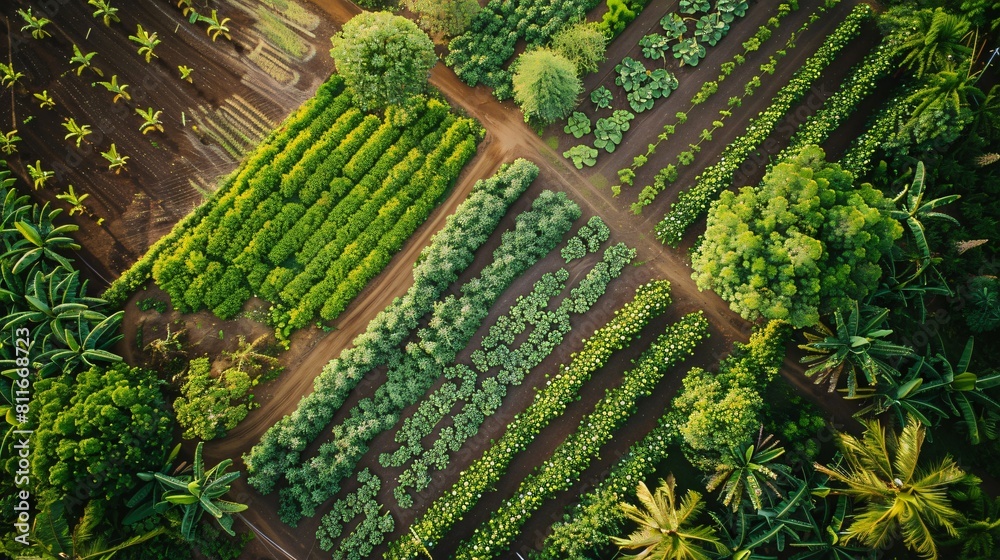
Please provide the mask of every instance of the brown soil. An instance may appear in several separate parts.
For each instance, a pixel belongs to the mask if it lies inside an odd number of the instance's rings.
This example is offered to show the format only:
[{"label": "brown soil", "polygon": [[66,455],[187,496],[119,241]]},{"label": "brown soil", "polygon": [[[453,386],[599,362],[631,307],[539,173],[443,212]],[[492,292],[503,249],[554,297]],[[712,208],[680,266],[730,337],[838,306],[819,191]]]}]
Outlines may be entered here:
[{"label": "brown soil", "polygon": [[[652,110],[637,117],[622,146],[613,155],[601,154],[599,166],[581,173],[559,154],[577,142],[554,127],[547,133],[560,139],[555,151],[523,122],[520,111],[510,102],[498,103],[485,87],[469,88],[441,63],[432,70],[431,81],[453,105],[480,120],[488,135],[447,199],[414,235],[412,240],[342,314],[335,332],[322,337],[316,330],[297,333],[282,360],[287,369],[280,379],[260,387],[256,400],[262,405],[225,438],[206,445],[207,461],[239,457],[250,449],[276,420],[295,409],[300,398],[311,391],[313,379],[330,359],[337,356],[386,304],[409,288],[416,255],[465,197],[476,180],[489,176],[503,163],[523,156],[541,167],[540,177],[518,204],[522,206],[543,188],[567,192],[581,206],[584,216],[599,215],[612,227],[612,242],[624,241],[638,250],[637,266],[629,266],[591,313],[573,320],[573,330],[564,344],[521,385],[510,392],[503,408],[418,500],[415,509],[395,512],[398,536],[457,476],[533,397],[533,388],[562,361],[646,280],[664,278],[672,281],[675,306],[643,336],[649,341],[663,325],[691,311],[704,310],[713,332],[694,357],[670,373],[652,397],[641,401],[637,413],[571,491],[562,493],[529,522],[513,550],[525,551],[539,545],[553,519],[653,425],[677,389],[684,372],[692,365],[710,366],[727,354],[733,341],[747,339],[750,326],[714,294],[699,292],[691,279],[686,251],[666,249],[651,232],[675,193],[667,192],[639,218],[629,212],[634,193],[615,200],[608,189],[594,185],[615,183],[614,171],[627,165],[686,104],[703,80],[715,78],[719,64],[743,49],[739,45],[772,13],[770,3],[754,2],[749,12],[698,68],[678,70],[681,88]],[[178,195],[190,174],[214,169],[190,132],[173,132],[161,141],[183,157],[153,151],[129,122],[113,134],[139,164],[117,177],[100,171],[100,160],[92,157],[68,174],[89,193],[104,189],[93,207],[116,219],[105,230],[85,225],[83,241],[103,268],[118,271],[197,202],[198,196]],[[620,374],[643,345],[636,345],[599,372],[560,422],[548,427],[513,465],[495,492],[489,493],[433,553],[442,558],[492,512],[576,425],[608,388],[620,382]],[[261,535],[246,553],[245,558],[327,558],[315,545],[314,531],[325,508],[293,529],[277,520],[277,492],[263,497],[239,480],[232,497],[251,506],[243,518]],[[844,5],[816,25],[782,63],[779,79],[769,80],[704,149],[675,185],[687,185],[700,168],[712,162],[724,145],[743,131],[748,118],[767,105],[774,92],[850,8]],[[199,64],[220,65],[218,81],[208,69],[199,76],[206,101],[238,87],[232,76],[241,56],[236,47],[213,45],[192,31],[182,56],[205,58]],[[74,5],[63,8],[80,25],[62,26],[81,36],[88,26],[101,33],[100,57],[116,52],[130,61],[118,74],[163,73],[163,90],[184,89],[161,63],[149,66],[137,59],[119,28],[112,33],[92,24],[84,9]],[[653,28],[672,1],[656,0],[610,47],[602,71],[587,80],[588,90],[611,77],[615,63],[628,54],[635,56],[637,40]],[[58,160],[66,145],[41,141],[64,134],[55,117],[40,115],[26,140],[20,160],[33,162],[36,157]],[[247,319],[225,324],[206,315],[183,318],[189,324],[207,329],[196,352],[219,351],[240,332],[253,333]],[[692,138],[712,119],[741,81],[735,74],[710,101],[692,112],[678,139]],[[841,399],[828,399],[800,375],[801,368],[790,362],[784,376],[810,395],[830,416],[842,423],[851,413]],[[139,294],[127,306],[125,351],[136,360],[135,326],[145,321],[144,330],[176,316],[141,313],[133,306]],[[561,267],[559,255],[551,255],[503,295],[484,324],[490,324],[541,271]],[[321,27],[328,35],[360,10],[344,0],[313,0],[328,22]],[[663,145],[636,180],[640,187],[681,149]],[[326,57],[317,57],[300,71],[310,79],[302,97],[314,91],[329,69]],[[803,0],[799,13],[788,17],[777,34],[787,36],[822,0]],[[55,81],[55,73],[38,71],[29,82],[59,93],[77,78]],[[376,457],[392,436],[385,433],[374,441],[361,466],[377,466]],[[837,63],[825,81],[832,89],[854,59],[853,53]],[[158,3],[142,8],[142,21],[151,20],[154,12],[179,21],[178,14]],[[165,94],[165,114],[176,115],[190,105]],[[745,66],[752,69],[784,40],[773,40]],[[348,403],[374,391],[374,379],[365,380]],[[92,122],[111,105],[101,95]],[[131,213],[138,192],[146,202],[142,212]],[[39,49],[24,49],[15,55],[30,61]],[[485,250],[463,278],[483,266]],[[291,96],[277,104],[287,112],[297,97]],[[72,94],[57,93],[57,100],[63,108]],[[225,342],[212,339],[220,328],[226,330]],[[75,39],[65,38],[59,45],[65,51]],[[871,43],[858,42],[858,58]],[[224,57],[215,51],[225,48],[235,51]],[[123,17],[124,30],[135,26]],[[163,58],[175,64],[165,48]],[[24,66],[44,68],[42,62]],[[386,480],[384,494],[392,489]]]}]

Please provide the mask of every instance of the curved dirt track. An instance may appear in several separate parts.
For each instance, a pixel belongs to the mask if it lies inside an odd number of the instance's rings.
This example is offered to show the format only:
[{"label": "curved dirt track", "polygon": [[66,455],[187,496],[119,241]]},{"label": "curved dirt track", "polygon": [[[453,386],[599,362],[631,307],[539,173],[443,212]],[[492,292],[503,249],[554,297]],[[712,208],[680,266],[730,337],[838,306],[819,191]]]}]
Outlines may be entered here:
[{"label": "curved dirt track", "polygon": [[[612,241],[624,241],[636,249],[642,266],[629,266],[600,305],[605,314],[629,298],[635,286],[652,278],[669,279],[675,304],[671,317],[687,311],[703,310],[712,326],[712,337],[700,349],[696,358],[698,365],[710,366],[727,352],[733,340],[746,340],[750,325],[728,309],[728,305],[712,293],[699,292],[691,279],[686,250],[668,250],[652,235],[652,227],[662,213],[649,211],[645,217],[634,217],[623,200],[612,199],[608,190],[595,187],[590,177],[574,168],[523,122],[521,114],[511,102],[499,103],[485,87],[470,88],[459,80],[450,69],[439,63],[432,71],[431,82],[453,105],[478,119],[488,133],[475,158],[463,172],[447,199],[431,216],[406,246],[337,320],[339,330],[315,341],[310,349],[293,343],[291,353],[302,357],[290,364],[281,380],[269,385],[257,400],[262,405],[224,439],[210,443],[208,453],[213,461],[227,456],[236,459],[251,448],[270,425],[296,408],[300,398],[311,391],[313,379],[328,361],[339,354],[393,298],[402,295],[412,282],[411,269],[419,252],[468,193],[475,181],[490,176],[500,164],[522,157],[531,160],[542,169],[536,184],[548,189],[567,192],[580,205],[584,216],[600,215],[613,230]],[[235,489],[241,501],[258,503],[245,513],[246,519],[296,558],[327,557],[312,544],[319,516],[303,520],[299,528],[290,528],[277,520],[277,493],[264,497],[249,489],[241,479]],[[839,422],[847,421],[851,412],[841,399],[824,399],[822,391],[801,377],[801,367],[789,359],[782,374]],[[337,0],[315,0],[314,4],[339,25],[360,11],[355,5]],[[645,404],[633,427],[649,430],[656,417],[655,404]],[[728,126],[711,145],[720,149],[742,130],[741,126]],[[273,549],[262,544],[254,546],[255,557],[285,557]],[[656,397],[667,400],[676,390],[678,379],[672,380]],[[766,88],[754,98],[754,104],[764,106],[771,97]],[[399,516],[397,527],[404,528],[414,515],[412,511]],[[699,157],[699,167],[713,160],[713,155],[708,148]],[[612,459],[610,451],[604,462],[587,471],[592,477]],[[629,150],[623,149],[613,161],[624,167]],[[814,48],[822,39],[822,35],[801,39]],[[630,444],[631,435],[613,443],[616,449]],[[576,426],[569,420],[557,431],[563,434]],[[491,314],[491,319],[511,296],[506,294]],[[666,5],[666,0],[654,0],[647,11]],[[715,61],[725,60],[728,55],[720,45]],[[609,50],[609,60],[619,55],[615,43]],[[483,507],[476,508],[479,514],[489,510],[484,496]],[[769,8],[760,1],[753,9],[764,11]],[[542,460],[536,456],[527,461],[533,466]],[[756,28],[744,27],[741,32],[748,35]],[[807,45],[803,43],[795,54],[806,52]],[[686,130],[693,134],[699,129],[690,124]],[[731,36],[729,46],[738,45],[738,39]],[[606,169],[616,169],[615,165],[603,162]],[[465,525],[477,523],[470,515]],[[725,103],[721,94],[715,101]],[[562,496],[561,504],[572,496]]]}]

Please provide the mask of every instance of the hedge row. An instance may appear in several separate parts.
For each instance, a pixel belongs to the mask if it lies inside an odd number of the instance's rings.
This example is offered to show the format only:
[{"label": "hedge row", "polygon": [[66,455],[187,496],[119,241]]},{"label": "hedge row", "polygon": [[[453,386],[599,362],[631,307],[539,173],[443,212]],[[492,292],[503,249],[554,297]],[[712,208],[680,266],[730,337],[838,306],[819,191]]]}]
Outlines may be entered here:
[{"label": "hedge row", "polygon": [[581,496],[580,500],[565,516],[563,521],[555,523],[540,552],[534,556],[534,560],[580,560],[588,557],[592,551],[609,545],[608,535],[622,535],[624,517],[618,504],[634,495],[639,482],[650,476],[667,456],[667,449],[671,442],[670,429],[661,418],[659,425],[640,441],[632,446],[629,451],[613,468],[606,478],[591,491]]},{"label": "hedge row", "polygon": [[236,315],[250,296],[258,294],[275,304],[270,317],[280,339],[315,319],[333,320],[390,259],[429,214],[475,152],[478,135],[474,121],[449,115],[447,105],[430,99],[403,124],[392,116],[397,109],[387,110],[384,120],[371,116],[363,118],[346,91],[334,99],[283,150],[246,180],[246,188],[231,197],[222,198],[214,212],[170,253],[165,253],[153,268],[153,276],[182,312],[208,308],[223,319]]},{"label": "hedge row", "polygon": [[471,339],[495,302],[514,280],[553,249],[580,215],[580,208],[563,193],[543,191],[528,210],[517,216],[514,229],[504,233],[500,245],[493,254],[494,260],[482,270],[479,276],[468,281],[461,287],[462,297],[450,295],[437,305],[426,327],[418,330],[416,340],[410,343],[391,360],[386,382],[377,389],[373,397],[363,399],[353,407],[344,421],[334,426],[332,440],[322,445],[317,455],[286,471],[285,476],[290,485],[281,491],[279,515],[284,522],[294,525],[301,517],[314,515],[315,508],[339,491],[340,482],[352,473],[374,437],[395,425],[402,410],[418,401]]},{"label": "hedge row", "polygon": [[687,315],[672,325],[641,355],[633,369],[626,371],[621,385],[608,390],[592,412],[582,418],[576,430],[561,443],[547,460],[523,480],[515,495],[505,500],[488,522],[479,526],[470,538],[461,544],[454,555],[456,559],[477,559],[492,558],[505,551],[532,514],[548,500],[576,483],[593,458],[598,456],[601,448],[612,439],[619,428],[635,413],[637,400],[649,395],[670,368],[688,357],[702,340],[708,336],[708,322],[700,311]]},{"label": "hedge row", "polygon": [[[450,462],[448,451],[458,451],[466,440],[476,435],[481,424],[500,407],[509,387],[519,385],[526,374],[550,355],[570,331],[569,313],[585,314],[603,293],[611,280],[618,277],[624,268],[635,257],[635,251],[621,243],[609,248],[605,253],[604,260],[595,266],[553,313],[543,312],[544,307],[526,306],[519,310],[534,316],[525,319],[524,326],[530,323],[533,327],[527,339],[516,348],[509,348],[517,334],[524,330],[495,333],[491,327],[490,333],[506,343],[479,352],[479,356],[473,356],[473,361],[481,372],[498,367],[497,373],[484,381],[481,388],[469,397],[461,412],[453,416],[453,426],[442,428],[438,437],[429,449],[419,455],[399,477],[399,486],[393,491],[401,507],[412,506],[412,500],[406,492],[408,487],[420,492],[432,482],[429,474],[432,469],[444,470]],[[568,272],[561,270],[563,278],[568,277]],[[430,425],[426,435],[435,427]]]},{"label": "hedge row", "polygon": [[[444,538],[454,525],[475,506],[482,494],[499,481],[514,458],[523,451],[534,437],[553,420],[561,416],[568,404],[578,398],[580,388],[595,372],[606,364],[614,353],[628,346],[649,321],[665,312],[670,304],[669,281],[655,281],[639,287],[633,300],[615,312],[615,316],[585,341],[581,351],[572,355],[571,363],[559,367],[559,373],[548,381],[537,393],[533,402],[525,411],[515,416],[502,437],[484,453],[482,457],[464,470],[452,488],[439,497],[410,528],[430,547]],[[423,549],[410,535],[404,535],[390,545],[386,558],[395,560],[417,558]]]},{"label": "hedge row", "polygon": [[839,54],[861,31],[862,24],[873,16],[872,8],[866,4],[859,4],[823,43],[818,50],[795,73],[789,82],[773,97],[771,105],[750,122],[744,135],[733,140],[723,151],[718,163],[706,168],[689,190],[680,192],[677,200],[656,227],[656,235],[662,242],[675,246],[680,242],[687,228],[704,214],[718,193],[730,186],[735,173],[747,158],[770,134],[789,109],[809,92],[812,85]]},{"label": "hedge row", "polygon": [[228,199],[245,186],[247,178],[255,173],[274,156],[282,152],[287,144],[325,108],[344,88],[343,80],[333,77],[318,88],[316,95],[305,103],[262,141],[257,150],[249,156],[239,170],[221,180],[217,190],[210,199],[179,221],[170,232],[154,243],[140,259],[120,275],[105,291],[102,297],[113,306],[123,305],[130,295],[151,278],[155,263],[200,224],[216,209],[221,199]]},{"label": "hedge row", "polygon": [[365,333],[355,338],[351,347],[325,366],[314,382],[314,391],[301,399],[294,413],[282,418],[263,435],[261,440],[244,458],[249,475],[248,481],[261,493],[269,493],[285,470],[298,464],[300,453],[325,427],[351,391],[365,374],[397,357],[399,344],[413,334],[421,317],[428,313],[443,292],[473,260],[476,251],[495,229],[509,207],[538,175],[538,168],[533,163],[520,159],[510,165],[504,166],[491,178],[477,182],[470,194],[421,253],[413,274],[413,284],[403,297],[395,300],[371,321]]}]

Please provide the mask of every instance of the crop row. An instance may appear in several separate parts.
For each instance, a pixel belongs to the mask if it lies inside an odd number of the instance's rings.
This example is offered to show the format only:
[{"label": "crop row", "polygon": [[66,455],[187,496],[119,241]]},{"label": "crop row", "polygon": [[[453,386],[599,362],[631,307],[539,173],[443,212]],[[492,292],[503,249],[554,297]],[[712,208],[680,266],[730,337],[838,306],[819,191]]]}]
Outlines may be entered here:
[{"label": "crop row", "polygon": [[584,257],[588,252],[593,253],[597,251],[602,243],[608,239],[610,235],[610,230],[600,217],[594,215],[586,225],[580,227],[577,233],[567,243],[560,253],[563,259],[568,263],[575,259]]},{"label": "crop row", "polygon": [[563,193],[543,191],[528,210],[517,216],[514,229],[504,233],[500,245],[493,254],[493,261],[482,270],[479,276],[468,281],[461,287],[462,297],[450,295],[436,305],[427,326],[417,331],[418,340],[411,342],[390,363],[386,382],[377,389],[373,397],[362,399],[349,413],[343,422],[334,426],[332,440],[320,446],[318,455],[285,472],[289,486],[281,491],[280,518],[287,523],[295,524],[302,516],[313,516],[315,508],[337,492],[341,481],[351,475],[357,463],[368,449],[367,444],[377,435],[393,427],[404,408],[418,401],[468,343],[495,302],[512,282],[555,247],[580,215],[580,208]]},{"label": "crop row", "polygon": [[316,534],[319,547],[326,552],[333,549],[335,541],[340,537],[346,524],[358,517],[362,518],[353,531],[342,541],[332,554],[333,559],[362,560],[369,558],[376,543],[381,542],[383,535],[392,531],[395,525],[394,519],[390,513],[381,513],[379,504],[375,499],[381,487],[380,479],[366,468],[358,474],[359,488],[341,500],[337,501],[326,515],[322,519]]},{"label": "crop row", "polygon": [[598,455],[600,450],[635,411],[638,400],[651,394],[653,389],[671,367],[689,356],[702,339],[708,336],[708,322],[699,311],[688,315],[668,327],[640,357],[634,368],[624,373],[622,385],[607,391],[606,395],[597,403],[593,412],[582,418],[575,432],[571,434],[556,448],[551,457],[523,480],[515,495],[507,499],[485,524],[479,526],[468,540],[462,543],[454,555],[455,559],[475,559],[492,558],[507,549],[531,515],[549,499],[578,481],[583,472]]},{"label": "crop row", "polygon": [[244,458],[249,474],[249,481],[260,493],[269,493],[286,469],[298,464],[301,451],[321,432],[362,377],[375,368],[399,357],[398,345],[412,334],[422,316],[427,314],[444,291],[473,260],[476,251],[496,228],[507,209],[538,175],[538,167],[525,160],[517,160],[511,165],[502,167],[493,177],[477,182],[469,196],[448,219],[444,228],[433,237],[430,244],[422,251],[413,273],[413,284],[403,297],[395,300],[372,320],[364,333],[355,338],[351,347],[325,366],[314,382],[314,391],[301,399],[294,413],[284,417],[268,430]]},{"label": "crop row", "polygon": [[627,454],[615,465],[606,478],[591,491],[584,494],[562,521],[555,524],[535,560],[562,560],[568,558],[583,558],[592,550],[608,544],[607,534],[622,534],[624,517],[618,504],[634,494],[638,483],[646,479],[667,456],[667,449],[672,440],[669,427],[661,419],[660,424],[640,441],[632,446]]},{"label": "crop row", "polygon": [[247,179],[262,168],[265,164],[283,151],[286,145],[338,96],[343,92],[344,84],[339,78],[332,78],[318,88],[316,95],[305,103],[262,142],[256,152],[250,156],[242,167],[221,181],[218,189],[211,199],[178,222],[171,231],[151,246],[144,255],[107,288],[102,297],[114,305],[121,305],[137,289],[151,277],[154,265],[162,256],[173,250],[177,243],[187,237],[216,211],[220,201],[233,199],[246,185]]},{"label": "crop row", "polygon": [[449,115],[447,106],[433,99],[415,112],[407,126],[398,125],[388,110],[384,122],[372,115],[363,118],[346,91],[337,97],[268,164],[247,180],[246,189],[232,197],[223,198],[201,226],[154,266],[153,276],[182,312],[207,307],[222,319],[235,315],[250,296],[257,293],[276,304],[270,317],[281,338],[308,324],[318,314],[324,320],[334,319],[423,222],[475,152],[477,135],[473,121]]},{"label": "crop row", "polygon": [[[701,151],[701,144],[712,139],[716,130],[724,126],[725,122],[742,103],[745,98],[752,96],[762,83],[762,78],[775,72],[779,61],[797,44],[797,40],[825,11],[832,2],[821,7],[797,30],[787,39],[785,47],[769,57],[768,62],[761,65],[759,74],[751,77],[745,85],[743,96],[730,98],[725,109],[721,109],[711,128],[702,129],[697,143],[689,144],[689,149],[678,154],[676,164],[669,164],[656,174],[652,184],[644,187],[631,207],[634,214],[640,214],[643,208],[653,202],[656,196],[677,179],[679,167],[693,164],[695,154]],[[746,62],[747,55],[760,49],[773,35],[787,15],[798,8],[797,3],[790,4],[784,3],[779,5],[776,15],[771,18],[743,43],[744,51],[721,65],[719,74],[714,81],[706,81],[692,97],[689,108],[676,114],[675,122],[664,126],[656,141],[648,146],[646,154],[635,155],[631,166],[618,171],[619,180],[624,184],[631,185],[635,177],[635,171],[647,163],[660,143],[667,141],[676,134],[678,128],[684,125],[691,110],[707,101],[718,92],[720,84]],[[613,193],[617,196],[622,186],[612,186]]]},{"label": "crop row", "polygon": [[855,112],[862,100],[874,93],[879,82],[897,68],[896,58],[890,53],[892,49],[888,42],[883,42],[851,69],[850,73],[841,85],[837,92],[824,101],[819,111],[812,115],[808,119],[792,137],[789,144],[774,160],[779,162],[798,151],[806,145],[823,143],[844,120]]},{"label": "crop row", "polygon": [[[573,354],[571,363],[558,367],[558,374],[548,380],[535,396],[533,403],[523,412],[516,415],[501,438],[485,452],[482,457],[463,471],[454,485],[434,502],[420,519],[409,528],[429,547],[443,539],[454,525],[473,508],[483,494],[503,477],[511,461],[553,420],[561,416],[570,402],[575,401],[583,384],[599,369],[606,364],[614,353],[628,346],[649,321],[665,312],[670,304],[669,281],[655,281],[639,287],[633,300],[617,310],[614,317],[585,341],[580,352]],[[393,559],[416,558],[422,551],[421,545],[409,534],[395,541],[390,546],[385,558]]]},{"label": "crop row", "polygon": [[862,177],[872,170],[872,159],[880,146],[896,132],[897,126],[906,106],[907,93],[898,93],[885,102],[882,107],[869,123],[864,133],[855,139],[851,146],[842,157],[840,163],[844,169],[849,171],[856,177]]},{"label": "crop row", "polygon": [[[495,376],[485,379],[480,390],[472,394],[459,414],[453,416],[453,427],[443,427],[438,438],[427,451],[421,454],[399,478],[399,485],[394,491],[401,506],[406,507],[413,502],[404,495],[408,487],[420,492],[430,484],[430,469],[444,470],[450,461],[448,451],[458,451],[467,439],[475,435],[482,423],[500,407],[509,387],[519,385],[527,373],[548,357],[570,331],[569,313],[585,314],[603,293],[611,280],[619,276],[623,268],[634,258],[635,252],[622,243],[611,247],[605,253],[604,260],[596,264],[591,270],[552,313],[537,310],[531,322],[533,328],[525,341],[515,349],[501,344],[472,357],[477,369],[484,372],[493,367],[500,367]],[[515,332],[497,333],[498,338],[514,341]]]},{"label": "crop row", "polygon": [[799,101],[809,92],[812,85],[821,76],[822,72],[860,32],[863,23],[872,17],[872,8],[866,4],[859,4],[792,77],[790,81],[773,97],[771,105],[750,122],[744,135],[733,140],[723,151],[718,163],[708,167],[696,179],[695,185],[689,190],[681,192],[669,211],[656,227],[656,235],[662,242],[675,246],[679,243],[688,226],[704,214],[718,193],[731,185],[735,173],[746,159],[771,133],[777,124],[786,114],[793,104]]}]

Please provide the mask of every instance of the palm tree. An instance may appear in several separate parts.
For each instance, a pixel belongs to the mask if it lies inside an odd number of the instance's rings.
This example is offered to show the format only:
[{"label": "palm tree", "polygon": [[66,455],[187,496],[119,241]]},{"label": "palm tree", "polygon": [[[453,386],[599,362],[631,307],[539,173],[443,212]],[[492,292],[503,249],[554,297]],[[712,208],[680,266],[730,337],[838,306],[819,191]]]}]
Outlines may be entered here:
[{"label": "palm tree", "polygon": [[165,532],[166,527],[159,527],[114,545],[106,543],[104,537],[95,531],[104,515],[104,504],[98,500],[90,500],[84,508],[83,514],[71,532],[66,517],[65,507],[61,501],[55,501],[40,510],[34,521],[32,536],[34,541],[53,558],[73,560],[107,560],[120,551],[144,542]]},{"label": "palm tree", "polygon": [[180,73],[180,79],[188,82],[193,84],[193,79],[190,75],[193,73],[193,69],[185,65],[179,65],[178,69]]},{"label": "palm tree", "polygon": [[639,528],[626,538],[612,537],[612,542],[623,549],[642,549],[637,555],[627,555],[622,558],[642,559],[652,557],[668,560],[709,560],[711,549],[720,554],[728,550],[717,536],[714,528],[707,526],[688,526],[705,506],[698,491],[689,490],[679,504],[675,494],[675,479],[671,473],[652,494],[643,481],[639,483],[637,496],[642,505],[642,509],[626,502],[619,504],[625,516],[639,524]]},{"label": "palm tree", "polygon": [[123,84],[119,85],[117,79],[117,75],[112,75],[110,82],[104,81],[95,82],[103,86],[110,92],[114,93],[113,103],[117,103],[118,99],[123,99],[127,101],[131,100],[131,95],[127,92],[128,84]]},{"label": "palm tree", "polygon": [[149,33],[142,28],[141,24],[137,24],[137,30],[136,35],[130,35],[128,38],[139,45],[138,54],[143,55],[147,63],[151,62],[151,57],[159,57],[153,51],[156,46],[162,42],[157,37],[157,32]]},{"label": "palm tree", "polygon": [[927,558],[936,559],[938,555],[937,539],[941,531],[953,537],[959,536],[956,525],[963,517],[953,508],[947,492],[953,487],[978,483],[978,479],[963,472],[949,455],[930,467],[919,466],[920,454],[926,430],[916,418],[908,416],[901,434],[886,431],[877,420],[865,422],[866,430],[861,439],[847,434],[839,433],[837,443],[847,465],[814,465],[815,469],[845,486],[832,492],[853,498],[860,506],[845,534],[845,541],[856,540],[869,547],[879,549],[890,545],[900,534],[906,547]]},{"label": "palm tree", "polygon": [[924,112],[934,109],[941,110],[948,110],[950,115],[958,115],[971,105],[970,100],[974,99],[976,103],[985,100],[985,96],[981,90],[976,87],[974,77],[965,70],[942,70],[931,76],[927,81],[927,85],[911,94],[907,99],[908,103],[913,103],[915,107],[909,118],[911,122],[917,121]]},{"label": "palm tree", "polygon": [[109,163],[108,167],[109,171],[113,170],[117,176],[123,168],[124,169],[130,156],[120,155],[117,151],[116,146],[113,142],[107,152],[101,152],[101,154]]},{"label": "palm tree", "polygon": [[951,14],[939,8],[933,11],[926,9],[917,11],[909,18],[905,18],[900,21],[900,27],[891,35],[896,43],[893,55],[905,55],[900,65],[917,71],[917,76],[922,77],[925,73],[952,69],[972,53],[972,48],[962,43],[972,36],[971,24],[964,16]]},{"label": "palm tree", "polygon": [[93,18],[102,17],[103,21],[106,26],[110,26],[111,22],[119,22],[120,20],[117,14],[118,9],[110,6],[110,0],[88,0],[88,4],[89,4],[97,9],[93,14]]},{"label": "palm tree", "polygon": [[775,482],[779,475],[790,476],[789,469],[785,464],[770,464],[784,453],[784,448],[778,446],[778,442],[771,433],[764,437],[762,427],[757,442],[745,444],[737,448],[731,448],[708,482],[706,488],[710,492],[721,486],[720,500],[735,512],[745,500],[749,500],[755,510],[759,510],[763,508],[762,498],[765,494],[783,497]]},{"label": "palm tree", "polygon": [[0,63],[0,81],[5,87],[9,88],[13,86],[20,78],[25,77],[23,73],[15,70],[11,61],[11,64]]},{"label": "palm tree", "polygon": [[136,113],[142,117],[144,121],[139,128],[140,132],[144,135],[153,130],[165,131],[159,118],[163,111],[159,110],[155,111],[151,107],[144,111],[144,110],[137,108],[135,109]]},{"label": "palm tree", "polygon": [[35,165],[27,164],[27,168],[29,175],[32,179],[34,189],[37,190],[44,187],[46,182],[54,176],[54,171],[45,171],[40,164],[40,160],[36,160]]},{"label": "palm tree", "polygon": [[40,93],[33,93],[34,97],[39,100],[39,104],[40,108],[45,109],[50,109],[54,108],[56,104],[53,98],[48,94],[47,90],[44,90]]},{"label": "palm tree", "polygon": [[[890,211],[890,216],[904,223],[908,226],[920,255],[930,255],[930,249],[926,240],[924,224],[927,220],[944,220],[960,225],[954,217],[934,210],[958,200],[961,195],[952,195],[941,197],[924,202],[925,178],[925,168],[922,161],[918,161],[915,170],[913,181],[896,196],[892,202],[900,208]],[[921,258],[916,270],[909,279],[900,284],[904,286],[918,277],[932,265],[932,258]]]},{"label": "palm tree", "polygon": [[64,138],[68,140],[73,139],[77,148],[79,148],[81,144],[92,131],[91,126],[86,124],[80,125],[72,117],[65,120],[61,125],[68,131]]},{"label": "palm tree", "polygon": [[175,477],[162,472],[150,473],[140,473],[139,477],[145,480],[156,479],[165,490],[162,500],[169,504],[181,506],[184,512],[181,527],[181,535],[189,541],[194,539],[194,533],[197,523],[205,512],[216,518],[220,526],[231,536],[236,535],[232,529],[233,519],[230,515],[246,510],[247,505],[219,499],[230,490],[230,484],[240,476],[240,471],[224,473],[232,464],[232,459],[225,459],[211,469],[205,470],[202,455],[204,442],[199,442],[196,448],[191,474]]},{"label": "palm tree", "polygon": [[78,65],[76,71],[78,76],[82,75],[82,71],[85,69],[89,69],[101,77],[103,77],[103,71],[92,64],[91,60],[98,54],[97,52],[83,53],[77,45],[73,44],[74,55],[69,61]]},{"label": "palm tree", "polygon": [[202,16],[197,17],[199,20],[208,24],[207,33],[212,39],[214,43],[220,34],[231,41],[231,38],[227,24],[230,20],[230,18],[224,18],[220,21],[217,14],[217,10],[213,9],[210,17]]},{"label": "palm tree", "polygon": [[841,374],[846,368],[848,396],[853,397],[857,389],[856,371],[860,369],[870,384],[877,384],[879,376],[891,377],[899,375],[897,371],[883,359],[915,356],[911,347],[893,344],[883,339],[894,331],[880,328],[888,314],[888,309],[870,308],[875,312],[863,318],[856,301],[852,307],[846,321],[838,308],[834,313],[835,331],[831,330],[822,323],[817,324],[819,335],[804,331],[807,343],[798,347],[811,353],[801,359],[801,363],[815,363],[805,371],[806,377],[816,375],[817,384],[828,380],[830,393],[836,389]]},{"label": "palm tree", "polygon": [[71,206],[69,213],[70,216],[77,214],[81,214],[87,210],[83,202],[83,201],[90,196],[89,193],[85,193],[78,195],[75,193],[73,185],[69,184],[67,190],[63,193],[56,195],[56,198],[64,201]]},{"label": "palm tree", "polygon": [[15,129],[5,133],[0,132],[0,151],[7,155],[10,155],[17,152],[17,148],[16,143],[23,139],[17,135],[17,130]]},{"label": "palm tree", "polygon": [[44,17],[37,17],[32,14],[32,9],[29,7],[27,11],[18,8],[17,12],[27,24],[21,28],[21,32],[30,30],[32,36],[36,39],[42,39],[52,35],[44,29],[44,26],[52,22]]}]

